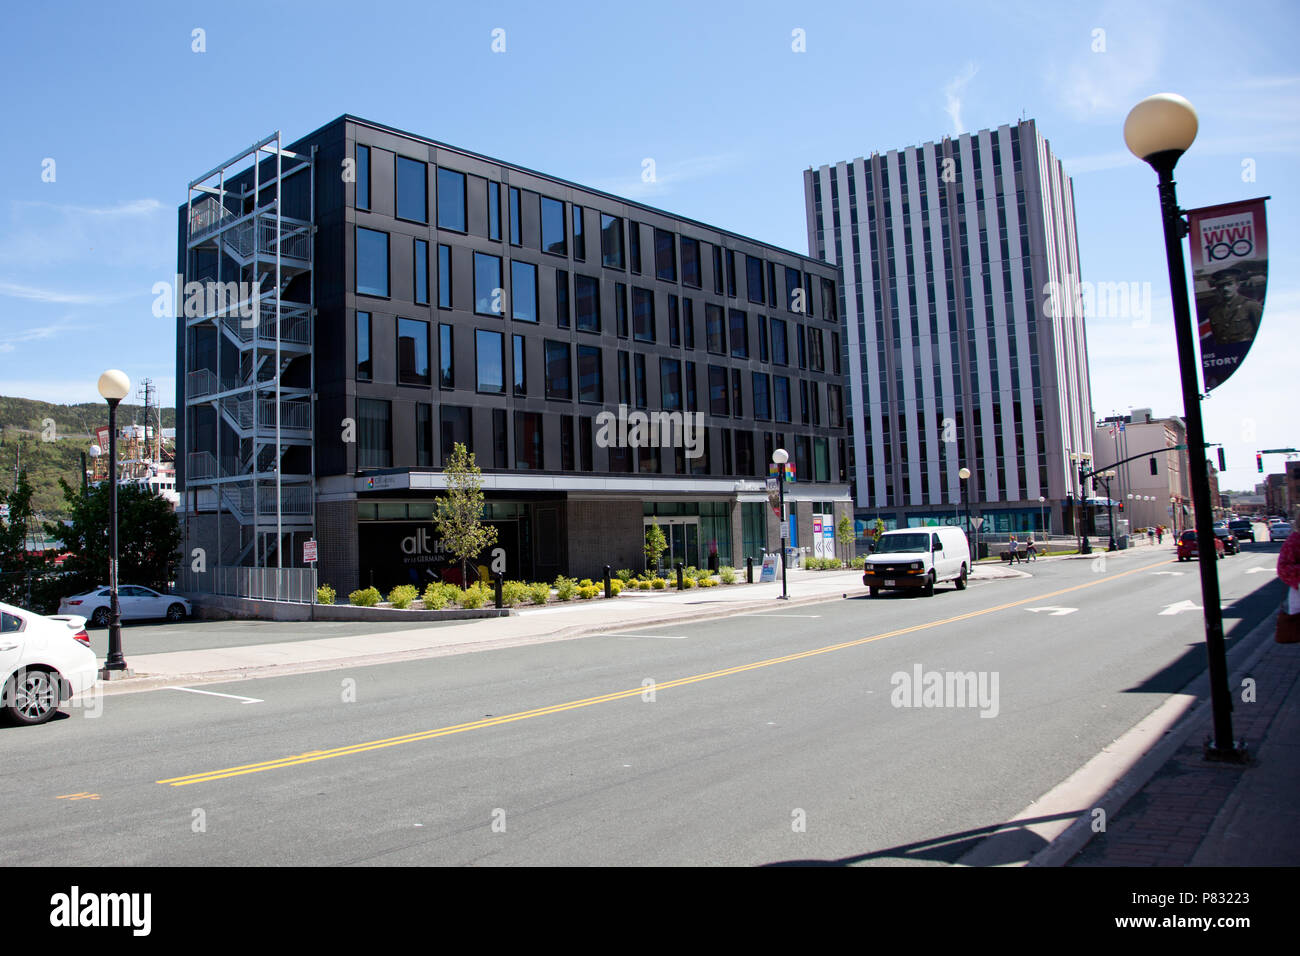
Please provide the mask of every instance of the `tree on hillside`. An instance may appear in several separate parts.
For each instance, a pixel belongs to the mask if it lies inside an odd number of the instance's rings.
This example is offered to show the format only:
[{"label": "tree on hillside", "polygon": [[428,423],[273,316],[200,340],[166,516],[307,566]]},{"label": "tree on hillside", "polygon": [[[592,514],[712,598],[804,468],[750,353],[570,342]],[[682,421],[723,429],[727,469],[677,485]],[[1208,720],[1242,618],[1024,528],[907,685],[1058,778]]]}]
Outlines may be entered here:
[{"label": "tree on hillside", "polygon": [[437,509],[433,519],[436,531],[446,549],[460,561],[462,585],[466,583],[466,566],[468,561],[497,543],[497,529],[484,523],[482,519],[485,497],[482,491],[481,471],[475,461],[475,456],[461,443],[455,443],[452,456],[445,464],[444,471],[447,481],[447,491],[437,502]]},{"label": "tree on hillside", "polygon": [[20,471],[14,489],[7,494],[0,490],[0,504],[6,506],[0,516],[0,602],[16,605],[28,605],[30,598],[30,577],[43,571],[43,557],[27,548],[35,526],[32,504],[32,489],[25,469]]},{"label": "tree on hillside", "polygon": [[[146,486],[127,484],[118,486],[118,526],[119,582],[141,585],[165,591],[175,577],[180,558],[181,529],[175,512],[166,500]],[[63,566],[64,575],[57,582],[58,595],[46,595],[46,604],[60,596],[82,592],[109,582],[110,535],[110,487],[106,481],[90,487],[84,492],[59,479],[71,516],[66,523],[47,523],[44,531],[63,542],[63,550],[70,553]]]}]

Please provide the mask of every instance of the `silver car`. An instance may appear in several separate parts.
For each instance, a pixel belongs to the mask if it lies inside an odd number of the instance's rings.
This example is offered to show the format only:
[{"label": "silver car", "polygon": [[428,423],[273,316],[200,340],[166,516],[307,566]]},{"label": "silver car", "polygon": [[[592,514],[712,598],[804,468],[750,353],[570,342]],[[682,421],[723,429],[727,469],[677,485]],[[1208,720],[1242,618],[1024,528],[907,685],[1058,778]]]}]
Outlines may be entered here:
[{"label": "silver car", "polygon": [[[171,594],[163,594],[146,587],[127,584],[118,587],[121,620],[166,619],[173,622],[183,621],[192,614],[192,605],[188,600]],[[100,587],[86,593],[63,598],[59,606],[59,613],[80,615],[87,618],[93,626],[107,626],[109,622],[111,594],[109,587]]]},{"label": "silver car", "polygon": [[1277,521],[1269,524],[1269,538],[1270,542],[1284,541],[1289,535],[1292,529],[1289,523],[1282,521]]}]

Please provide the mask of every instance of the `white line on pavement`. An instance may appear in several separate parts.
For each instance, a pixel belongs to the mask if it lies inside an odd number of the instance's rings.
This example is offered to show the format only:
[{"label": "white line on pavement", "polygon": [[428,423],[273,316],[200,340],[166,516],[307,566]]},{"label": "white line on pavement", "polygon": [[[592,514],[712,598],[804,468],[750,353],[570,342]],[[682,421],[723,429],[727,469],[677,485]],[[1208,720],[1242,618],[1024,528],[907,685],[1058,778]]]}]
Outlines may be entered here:
[{"label": "white line on pavement", "polygon": [[764,617],[787,618],[820,618],[820,615],[792,614],[778,613],[752,613],[738,616],[755,616]]},{"label": "white line on pavement", "polygon": [[687,639],[686,635],[647,634],[617,632],[607,634],[607,636],[628,637],[641,637],[679,640],[680,639]]},{"label": "white line on pavement", "polygon": [[239,700],[243,703],[254,703],[265,702],[261,699],[244,697],[237,695],[225,694],[191,688],[175,686],[169,686],[161,689],[167,689],[228,698]]}]

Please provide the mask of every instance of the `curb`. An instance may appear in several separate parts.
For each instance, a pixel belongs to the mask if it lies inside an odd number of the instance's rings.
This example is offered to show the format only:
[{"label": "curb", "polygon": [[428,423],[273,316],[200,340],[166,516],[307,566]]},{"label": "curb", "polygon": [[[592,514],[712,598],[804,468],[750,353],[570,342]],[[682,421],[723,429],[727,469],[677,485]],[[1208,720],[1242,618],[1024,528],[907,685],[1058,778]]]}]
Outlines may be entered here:
[{"label": "curb", "polygon": [[[1116,817],[1202,724],[1214,705],[1207,695],[1208,672],[1204,670],[1152,712],[1110,744],[1078,770],[1005,823],[1002,828],[956,862],[960,866],[1019,865],[1027,867],[1063,867],[1086,847],[1093,837],[1091,810],[1102,808],[1108,820]],[[1040,839],[1029,828],[1015,825],[1020,821],[1037,819],[1044,814],[1044,804],[1067,798],[1070,785],[1096,775],[1115,752],[1127,749],[1156,731],[1162,734],[1128,769],[1105,785],[1099,796],[1072,797],[1066,802],[1077,808],[1077,819],[1027,860],[1015,863],[1017,845],[1026,838]],[[1236,645],[1244,649],[1244,659],[1230,670],[1229,683],[1252,670],[1273,645],[1264,639],[1275,627],[1275,613],[1270,613]]]}]

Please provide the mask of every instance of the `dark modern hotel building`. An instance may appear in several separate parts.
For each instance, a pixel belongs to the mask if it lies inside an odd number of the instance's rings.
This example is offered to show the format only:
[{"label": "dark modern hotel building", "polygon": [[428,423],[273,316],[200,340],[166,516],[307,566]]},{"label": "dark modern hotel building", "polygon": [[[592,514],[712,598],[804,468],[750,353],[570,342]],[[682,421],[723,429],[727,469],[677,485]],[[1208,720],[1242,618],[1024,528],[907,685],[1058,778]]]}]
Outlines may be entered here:
[{"label": "dark modern hotel building", "polygon": [[[190,570],[189,587],[238,594],[257,589],[258,568],[303,568],[305,543],[316,543],[318,578],[339,590],[422,581],[449,564],[431,525],[436,497],[447,487],[443,467],[457,442],[474,451],[509,577],[597,576],[605,566],[640,568],[646,525],[658,521],[671,545],[665,560],[738,565],[775,547],[780,533],[764,489],[774,448],[788,448],[796,481],[787,485],[795,542],[820,554],[830,534],[813,532],[851,512],[837,267],[621,198],[345,115],[287,147],[274,135],[194,180],[179,219],[179,268],[185,282],[224,292],[178,314],[179,471],[187,555],[201,547],[203,571]],[[681,425],[652,438],[635,413],[664,412]]]},{"label": "dark modern hotel building", "polygon": [[990,531],[1068,527],[1076,458],[1092,456],[1092,414],[1071,180],[1032,120],[807,170],[804,179],[810,251],[843,269],[841,307],[845,321],[850,463],[858,518],[880,516],[890,525],[961,521],[962,469],[969,469],[965,492]]}]

